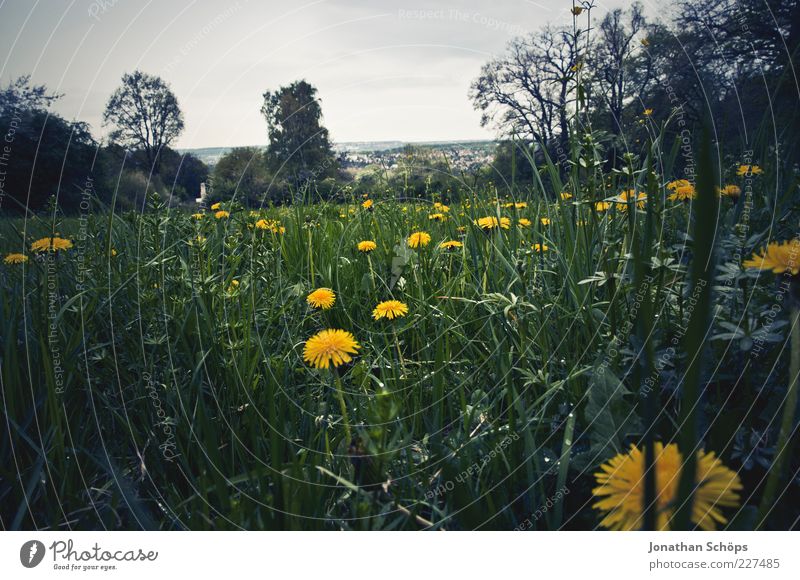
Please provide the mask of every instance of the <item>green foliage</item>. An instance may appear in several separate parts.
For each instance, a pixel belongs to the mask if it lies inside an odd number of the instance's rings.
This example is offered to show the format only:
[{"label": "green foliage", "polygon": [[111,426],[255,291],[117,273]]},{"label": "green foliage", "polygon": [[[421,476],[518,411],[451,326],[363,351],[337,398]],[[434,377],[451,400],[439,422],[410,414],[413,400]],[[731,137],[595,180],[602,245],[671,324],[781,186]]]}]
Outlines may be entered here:
[{"label": "green foliage", "polygon": [[328,131],[322,125],[322,111],[316,88],[302,80],[273,91],[268,91],[263,94],[264,101],[261,111],[267,121],[269,132],[269,145],[267,151],[267,158],[273,173],[291,180],[298,185],[310,180],[320,180],[336,174],[337,166],[328,135]]}]

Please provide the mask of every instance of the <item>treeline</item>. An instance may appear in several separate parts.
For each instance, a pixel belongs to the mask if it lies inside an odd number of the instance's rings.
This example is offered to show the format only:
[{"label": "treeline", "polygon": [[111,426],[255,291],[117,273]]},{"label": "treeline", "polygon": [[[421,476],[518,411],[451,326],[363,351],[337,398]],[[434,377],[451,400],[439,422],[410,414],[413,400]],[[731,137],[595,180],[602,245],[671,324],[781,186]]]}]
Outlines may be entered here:
[{"label": "treeline", "polygon": [[[356,175],[344,171],[331,146],[316,88],[302,80],[263,94],[262,110],[268,136],[267,148],[236,148],[210,169],[195,156],[176,152],[172,146],[185,127],[177,97],[163,79],[138,71],[123,75],[121,85],[108,99],[102,123],[110,128],[109,138],[101,144],[85,123],[64,119],[51,110],[59,96],[21,77],[0,91],[0,212],[39,211],[53,198],[64,211],[74,211],[85,195],[118,209],[141,209],[148,195],[156,192],[171,204],[190,203],[200,194],[200,183],[207,182],[210,202],[235,198],[248,206],[345,197],[359,192],[455,196],[480,188],[529,189],[537,182],[534,171],[549,157],[566,172],[578,148],[574,140],[591,138],[591,148],[608,170],[620,167],[626,153],[641,151],[650,137],[645,119],[656,122],[666,145],[691,138],[705,119],[712,119],[715,138],[724,154],[737,158],[746,150],[769,151],[789,170],[797,163],[799,86],[793,62],[800,43],[800,0],[675,0],[671,21],[649,20],[639,3],[598,16],[592,0],[575,3],[571,25],[548,25],[531,34],[511,40],[505,52],[485,64],[469,90],[472,103],[482,114],[482,124],[496,129],[501,139],[492,166],[467,174],[453,169],[442,156],[420,148],[409,148],[397,168],[372,167]],[[675,176],[683,170],[681,156],[676,156]]]},{"label": "treeline", "polygon": [[[746,150],[764,150],[777,146],[790,155],[781,156],[781,162],[792,166],[797,160],[799,83],[793,63],[800,43],[800,0],[678,0],[668,7],[671,19],[648,19],[638,1],[625,9],[615,9],[599,16],[593,2],[575,2],[573,22],[565,26],[548,25],[529,35],[513,39],[503,54],[487,62],[471,86],[470,97],[475,107],[482,112],[482,124],[496,128],[505,140],[497,152],[495,172],[501,179],[530,184],[534,173],[523,165],[529,157],[542,164],[546,154],[553,160],[562,160],[578,136],[592,135],[592,145],[602,152],[608,170],[620,165],[626,152],[639,153],[648,139],[645,119],[655,121],[663,131],[667,148],[679,138],[690,138],[707,118],[712,121],[715,139],[724,153],[736,158]],[[676,170],[681,172],[681,159],[678,155]]]},{"label": "treeline", "polygon": [[[168,147],[184,127],[176,99],[163,81],[137,73],[123,76],[123,85],[110,98],[105,117],[115,128],[109,143],[101,144],[92,134],[87,123],[67,120],[52,111],[51,106],[61,95],[50,93],[45,86],[32,85],[28,77],[18,78],[0,91],[0,130],[3,136],[0,163],[0,210],[10,215],[42,210],[53,200],[66,213],[75,212],[83,200],[123,209],[141,207],[148,193],[157,192],[177,203],[194,198],[208,175],[208,168],[194,156],[180,154]],[[141,112],[138,117],[129,113],[137,109]]]},{"label": "treeline", "polygon": [[67,120],[52,111],[52,106],[62,95],[52,93],[44,86],[31,84],[29,77],[19,78],[0,90],[0,212],[14,214],[40,211],[54,203],[65,213],[76,212],[85,200],[117,210],[143,209],[148,195],[157,194],[172,205],[194,203],[201,190],[201,182],[208,185],[209,201],[236,198],[246,205],[284,203],[306,194],[311,188],[328,196],[333,195],[345,180],[331,146],[327,131],[321,124],[321,109],[315,88],[303,80],[264,94],[263,111],[269,135],[269,144],[265,152],[254,148],[235,149],[221,160],[213,171],[194,155],[178,152],[171,147],[184,129],[183,115],[176,96],[163,79],[138,71],[123,76],[121,86],[109,97],[102,122],[111,129],[106,143],[94,138],[87,123]]}]

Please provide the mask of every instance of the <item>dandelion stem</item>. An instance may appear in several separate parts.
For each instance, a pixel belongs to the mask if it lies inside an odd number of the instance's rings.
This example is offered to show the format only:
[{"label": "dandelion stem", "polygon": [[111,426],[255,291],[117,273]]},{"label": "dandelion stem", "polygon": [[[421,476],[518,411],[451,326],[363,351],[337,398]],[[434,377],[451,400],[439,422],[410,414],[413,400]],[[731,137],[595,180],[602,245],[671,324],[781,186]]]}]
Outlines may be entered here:
[{"label": "dandelion stem", "polygon": [[345,440],[347,445],[352,439],[349,417],[342,387],[341,380],[337,373],[334,370],[333,374],[335,385],[335,389],[341,412],[345,433]]}]

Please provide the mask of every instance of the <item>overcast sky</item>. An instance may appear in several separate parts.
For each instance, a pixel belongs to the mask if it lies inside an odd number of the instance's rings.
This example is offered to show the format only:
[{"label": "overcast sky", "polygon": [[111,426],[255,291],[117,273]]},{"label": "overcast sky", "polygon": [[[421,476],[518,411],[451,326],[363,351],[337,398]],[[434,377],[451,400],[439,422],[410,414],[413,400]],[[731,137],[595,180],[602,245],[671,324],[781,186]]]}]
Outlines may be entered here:
[{"label": "overcast sky", "polygon": [[[325,124],[336,142],[390,140],[419,141],[493,138],[492,130],[480,128],[479,114],[473,110],[467,95],[470,83],[490,56],[500,53],[511,37],[531,31],[547,22],[564,23],[571,21],[571,0],[471,0],[451,3],[438,0],[200,0],[177,2],[170,0],[0,0],[0,83],[24,74],[65,95],[55,109],[64,116],[89,122],[96,137],[106,133],[100,121],[105,102],[123,73],[138,69],[164,77],[174,90],[185,116],[186,129],[175,146],[184,148],[261,144],[266,142],[266,124],[259,112],[263,92],[304,77],[319,89]],[[625,0],[598,1],[598,17],[611,7],[628,5]]]}]

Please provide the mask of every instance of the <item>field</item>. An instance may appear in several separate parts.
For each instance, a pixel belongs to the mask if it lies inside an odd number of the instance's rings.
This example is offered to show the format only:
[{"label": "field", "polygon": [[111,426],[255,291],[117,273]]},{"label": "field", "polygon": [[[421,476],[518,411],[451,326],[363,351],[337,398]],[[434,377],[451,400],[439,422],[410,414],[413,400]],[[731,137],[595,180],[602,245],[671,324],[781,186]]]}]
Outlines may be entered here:
[{"label": "field", "polygon": [[[752,252],[795,235],[790,225],[767,228],[775,199],[770,167],[724,166],[721,195],[703,165],[697,185],[673,181],[669,166],[629,157],[628,171],[576,171],[567,185],[551,163],[536,195],[506,195],[490,189],[457,200],[434,192],[426,199],[403,199],[398,192],[352,197],[347,204],[313,203],[248,210],[233,201],[192,214],[153,200],[143,213],[98,212],[3,222],[3,252],[24,254],[1,265],[2,400],[6,431],[0,449],[3,528],[90,529],[415,529],[792,528],[798,516],[790,435],[797,394],[788,381],[800,365],[788,322],[797,312],[794,262],[771,273],[774,255],[745,269]],[[613,475],[637,473],[630,486],[602,491],[601,464]],[[638,450],[655,450],[656,465],[641,457]],[[675,452],[689,458],[681,471]]]}]

